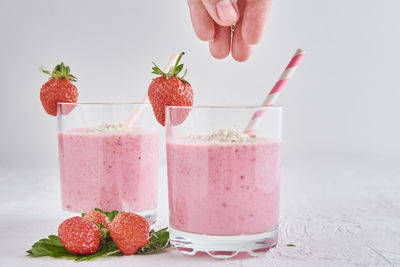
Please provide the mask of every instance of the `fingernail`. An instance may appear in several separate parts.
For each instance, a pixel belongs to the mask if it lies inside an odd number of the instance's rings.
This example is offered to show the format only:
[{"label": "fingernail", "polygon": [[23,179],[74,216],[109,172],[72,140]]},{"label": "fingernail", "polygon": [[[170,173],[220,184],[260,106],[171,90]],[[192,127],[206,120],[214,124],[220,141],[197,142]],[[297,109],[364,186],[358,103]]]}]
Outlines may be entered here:
[{"label": "fingernail", "polygon": [[237,12],[232,1],[233,0],[220,0],[216,5],[217,15],[218,13],[219,18],[223,21],[235,23],[237,21],[239,17]]}]

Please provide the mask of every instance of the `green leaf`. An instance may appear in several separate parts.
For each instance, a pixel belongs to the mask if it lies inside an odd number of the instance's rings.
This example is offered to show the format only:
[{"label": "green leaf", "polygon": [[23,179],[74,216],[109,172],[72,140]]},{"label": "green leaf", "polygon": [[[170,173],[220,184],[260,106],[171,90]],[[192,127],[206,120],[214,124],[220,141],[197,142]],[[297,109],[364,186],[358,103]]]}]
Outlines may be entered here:
[{"label": "green leaf", "polygon": [[29,250],[26,252],[30,255],[28,256],[37,257],[45,256],[49,255],[49,252],[46,250],[42,248],[38,247],[32,247],[31,250]]},{"label": "green leaf", "polygon": [[155,254],[162,252],[166,248],[170,247],[169,236],[168,228],[165,228],[161,229],[156,232],[153,230],[150,231],[150,238],[148,244],[141,248],[136,254],[142,255]]},{"label": "green leaf", "polygon": [[57,258],[77,258],[75,257],[77,256],[72,254],[67,251],[58,237],[54,235],[50,235],[47,239],[42,239],[35,243],[30,250],[27,251],[28,255],[28,256],[35,257],[49,256]]},{"label": "green leaf", "polygon": [[74,261],[88,261],[96,259],[103,257],[112,256],[121,256],[122,254],[114,242],[115,241],[110,240],[101,247],[95,254],[84,256],[80,256]]},{"label": "green leaf", "polygon": [[55,258],[74,259],[72,260],[78,261],[93,260],[98,258],[103,257],[114,255],[122,255],[119,250],[115,243],[111,240],[106,241],[99,249],[96,253],[89,255],[75,255],[68,252],[62,244],[60,240],[57,236],[49,236],[49,238],[40,240],[33,245],[31,249],[27,251],[29,257],[36,257],[49,256]]},{"label": "green leaf", "polygon": [[178,75],[179,73],[183,68],[183,64],[178,65],[175,69],[174,74],[174,75]]},{"label": "green leaf", "polygon": [[165,73],[153,62],[154,67],[152,68],[153,72],[151,73],[161,75],[165,75]]},{"label": "green leaf", "polygon": [[60,64],[56,65],[51,73],[47,70],[41,70],[45,73],[49,75],[51,75],[52,78],[61,79],[66,79],[72,82],[76,82],[77,80],[77,79],[74,75],[70,74],[70,67],[63,64],[65,63],[61,62]]},{"label": "green leaf", "polygon": [[58,246],[63,247],[63,245],[61,241],[58,236],[54,235],[49,235],[47,239],[42,239],[38,241],[46,244]]},{"label": "green leaf", "polygon": [[[187,69],[185,69],[184,74],[179,78],[182,80],[184,80],[184,76],[185,77],[187,73]],[[186,81],[186,83],[187,83],[187,82]]]}]

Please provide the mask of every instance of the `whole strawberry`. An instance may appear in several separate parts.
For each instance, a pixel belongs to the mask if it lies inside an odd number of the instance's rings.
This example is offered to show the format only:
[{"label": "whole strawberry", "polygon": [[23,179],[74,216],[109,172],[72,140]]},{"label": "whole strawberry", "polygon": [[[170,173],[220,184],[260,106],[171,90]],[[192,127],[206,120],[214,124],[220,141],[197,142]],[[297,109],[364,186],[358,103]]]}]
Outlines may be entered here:
[{"label": "whole strawberry", "polygon": [[123,254],[130,255],[136,253],[139,249],[147,244],[149,239],[149,224],[145,218],[136,214],[128,212],[124,212],[117,215],[113,220],[110,227],[110,233],[111,237],[117,246]]},{"label": "whole strawberry", "polygon": [[84,218],[88,219],[94,222],[98,225],[103,224],[108,230],[109,228],[111,223],[109,219],[105,214],[100,212],[96,210],[92,210],[85,214]]},{"label": "whole strawberry", "polygon": [[45,110],[49,114],[55,116],[57,115],[57,102],[76,103],[78,98],[78,89],[71,83],[76,81],[76,77],[70,74],[70,68],[62,63],[57,65],[51,73],[47,70],[43,70],[43,72],[51,76],[49,80],[43,85],[40,91],[40,99]]},{"label": "whole strawberry", "polygon": [[78,255],[89,255],[94,253],[98,250],[100,243],[100,231],[94,222],[85,218],[79,217],[74,217],[67,219],[61,223],[58,229],[58,236],[64,246],[70,253]]},{"label": "whole strawberry", "polygon": [[[184,53],[182,52],[178,58],[174,66],[170,69],[168,73],[163,72],[154,62],[153,72],[152,73],[161,75],[160,77],[153,79],[148,89],[148,96],[153,108],[153,111],[159,123],[164,126],[165,124],[165,106],[193,106],[193,90],[190,84],[184,78],[187,72],[187,69],[181,77],[177,76],[183,68],[183,64],[179,64],[179,62]],[[175,121],[174,124],[182,123],[189,112],[184,111]]]}]

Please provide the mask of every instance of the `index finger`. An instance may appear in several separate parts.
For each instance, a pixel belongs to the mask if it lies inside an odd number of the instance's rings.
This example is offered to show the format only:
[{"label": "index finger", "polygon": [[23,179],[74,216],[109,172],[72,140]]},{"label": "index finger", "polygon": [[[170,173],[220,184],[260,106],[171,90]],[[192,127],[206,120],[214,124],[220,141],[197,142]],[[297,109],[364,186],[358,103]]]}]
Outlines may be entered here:
[{"label": "index finger", "polygon": [[208,13],[201,0],[189,0],[187,1],[189,6],[191,19],[194,30],[199,39],[205,41],[209,41],[213,39],[215,31],[214,26],[214,22],[213,20]]},{"label": "index finger", "polygon": [[242,36],[244,41],[248,44],[254,44],[258,43],[261,39],[267,19],[268,19],[271,7],[272,0],[247,0],[244,11],[242,21]]}]

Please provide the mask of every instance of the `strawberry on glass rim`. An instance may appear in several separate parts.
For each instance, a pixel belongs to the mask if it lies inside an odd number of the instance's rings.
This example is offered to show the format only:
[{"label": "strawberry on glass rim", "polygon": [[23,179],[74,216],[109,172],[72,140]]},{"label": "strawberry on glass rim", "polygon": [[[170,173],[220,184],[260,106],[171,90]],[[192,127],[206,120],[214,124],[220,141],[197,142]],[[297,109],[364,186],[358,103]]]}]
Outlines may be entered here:
[{"label": "strawberry on glass rim", "polygon": [[[179,64],[180,60],[184,54],[183,51],[179,56],[174,66],[166,73],[164,72],[153,62],[154,65],[152,73],[157,74],[162,76],[153,79],[148,89],[148,96],[153,109],[153,111],[157,120],[161,125],[165,126],[165,106],[193,106],[193,90],[189,82],[184,78],[187,72],[187,69],[182,76],[178,76],[183,68],[183,64]],[[173,118],[173,124],[176,125],[182,123],[187,116],[189,110],[186,110],[176,118]]]},{"label": "strawberry on glass rim", "polygon": [[[62,63],[57,65],[51,73],[47,70],[43,70],[43,72],[51,76],[47,82],[41,87],[40,94],[40,99],[43,106],[46,112],[51,115],[56,116],[57,114],[57,102],[72,103],[76,103],[78,99],[78,91],[75,85],[72,84],[72,82],[76,82],[77,79],[74,75],[70,74],[70,67],[65,65]],[[71,105],[71,109],[62,113],[68,114],[75,106]]]}]

